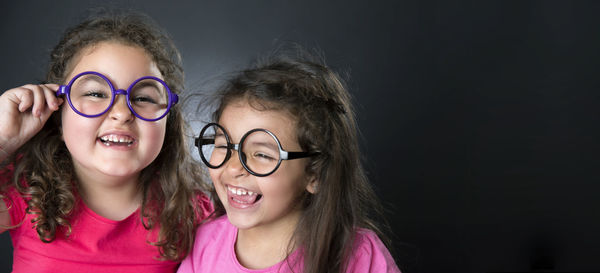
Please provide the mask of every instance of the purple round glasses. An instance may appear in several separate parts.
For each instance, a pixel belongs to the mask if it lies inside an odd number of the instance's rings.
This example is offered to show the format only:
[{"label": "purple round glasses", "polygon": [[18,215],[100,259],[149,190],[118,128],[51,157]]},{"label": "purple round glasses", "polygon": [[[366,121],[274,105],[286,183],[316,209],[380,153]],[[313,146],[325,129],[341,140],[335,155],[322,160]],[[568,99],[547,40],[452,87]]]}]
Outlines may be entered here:
[{"label": "purple round glasses", "polygon": [[136,80],[129,86],[127,90],[120,89],[116,89],[109,79],[100,73],[92,71],[86,71],[74,76],[67,85],[61,85],[55,96],[65,95],[68,103],[73,110],[78,114],[85,117],[91,118],[100,116],[106,113],[113,105],[117,95],[125,95],[127,104],[132,113],[137,117],[146,121],[156,121],[166,116],[172,106],[178,102],[178,96],[172,92],[166,83],[157,77],[149,76],[142,77]]}]

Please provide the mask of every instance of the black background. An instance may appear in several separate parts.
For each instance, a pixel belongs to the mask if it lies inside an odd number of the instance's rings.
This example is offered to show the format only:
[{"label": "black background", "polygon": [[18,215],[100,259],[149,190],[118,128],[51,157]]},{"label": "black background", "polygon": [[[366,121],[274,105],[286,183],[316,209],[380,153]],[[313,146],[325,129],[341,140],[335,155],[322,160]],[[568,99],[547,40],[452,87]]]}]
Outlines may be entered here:
[{"label": "black background", "polygon": [[[598,256],[600,249],[598,210],[598,125],[600,45],[600,2],[582,1],[263,1],[64,1],[38,1],[2,2],[0,21],[0,89],[4,90],[43,79],[50,51],[66,27],[76,24],[91,7],[129,8],[147,13],[169,32],[183,55],[188,90],[210,89],[211,82],[226,72],[243,68],[251,60],[269,51],[281,41],[293,41],[310,48],[321,48],[330,67],[350,76],[347,81],[354,98],[361,132],[361,146],[368,175],[385,204],[394,232],[394,249],[398,263],[405,272],[600,271]],[[10,239],[7,232],[0,237],[0,272],[10,271],[11,255]]]}]

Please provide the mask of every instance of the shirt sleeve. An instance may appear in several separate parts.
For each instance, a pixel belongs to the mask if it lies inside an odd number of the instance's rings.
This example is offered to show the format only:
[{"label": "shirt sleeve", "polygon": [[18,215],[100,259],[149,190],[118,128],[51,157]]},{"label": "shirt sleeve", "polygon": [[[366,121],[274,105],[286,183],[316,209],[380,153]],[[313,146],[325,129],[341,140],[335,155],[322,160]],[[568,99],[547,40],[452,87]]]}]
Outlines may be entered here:
[{"label": "shirt sleeve", "polygon": [[193,249],[192,251],[182,262],[179,267],[177,271],[177,273],[194,273],[193,264]]},{"label": "shirt sleeve", "polygon": [[359,230],[356,237],[355,245],[352,256],[349,258],[349,262],[346,271],[348,273],[370,272],[375,273],[401,273],[389,251],[385,246],[382,241],[378,238],[374,232],[367,230]]}]

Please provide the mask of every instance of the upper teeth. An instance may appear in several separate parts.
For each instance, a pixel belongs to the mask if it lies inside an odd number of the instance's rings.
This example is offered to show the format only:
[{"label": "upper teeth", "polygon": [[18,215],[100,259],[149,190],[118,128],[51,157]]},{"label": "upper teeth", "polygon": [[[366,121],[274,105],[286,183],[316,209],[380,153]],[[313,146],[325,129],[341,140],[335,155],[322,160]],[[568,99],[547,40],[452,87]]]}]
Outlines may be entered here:
[{"label": "upper teeth", "polygon": [[121,143],[128,142],[126,143],[133,142],[133,139],[127,136],[110,134],[111,135],[106,135],[101,137],[101,141],[102,140],[106,142],[108,141],[113,142],[119,142]]},{"label": "upper teeth", "polygon": [[236,188],[228,187],[228,189],[232,194],[241,195],[253,195],[258,193],[253,193],[255,192],[244,190],[246,189]]}]

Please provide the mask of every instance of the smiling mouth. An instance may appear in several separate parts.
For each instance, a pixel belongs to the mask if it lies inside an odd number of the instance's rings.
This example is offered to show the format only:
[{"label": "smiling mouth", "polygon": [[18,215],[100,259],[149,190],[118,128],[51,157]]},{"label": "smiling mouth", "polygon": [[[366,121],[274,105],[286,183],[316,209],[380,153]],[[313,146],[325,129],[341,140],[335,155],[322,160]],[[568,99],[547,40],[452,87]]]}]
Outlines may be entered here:
[{"label": "smiling mouth", "polygon": [[255,203],[261,199],[263,194],[259,194],[242,188],[235,188],[228,185],[227,188],[228,194],[230,198],[231,199],[236,202],[241,204],[250,205]]},{"label": "smiling mouth", "polygon": [[99,138],[102,143],[106,146],[114,146],[112,145],[119,146],[131,146],[135,141],[134,139],[128,136],[118,135],[114,135],[110,134],[112,135],[106,135]]}]

